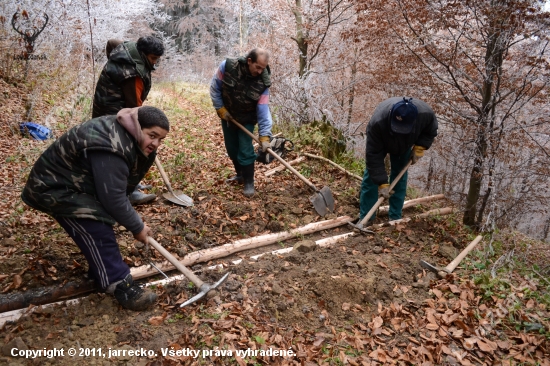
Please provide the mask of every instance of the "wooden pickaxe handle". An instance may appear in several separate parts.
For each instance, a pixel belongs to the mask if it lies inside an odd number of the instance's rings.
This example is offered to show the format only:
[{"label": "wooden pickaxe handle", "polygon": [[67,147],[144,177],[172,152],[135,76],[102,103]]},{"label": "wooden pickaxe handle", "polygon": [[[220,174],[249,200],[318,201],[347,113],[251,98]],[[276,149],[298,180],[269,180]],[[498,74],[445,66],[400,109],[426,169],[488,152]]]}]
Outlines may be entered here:
[{"label": "wooden pickaxe handle", "polygon": [[457,257],[446,266],[443,270],[448,273],[452,273],[454,270],[460,263],[469,252],[481,241],[482,237],[481,235],[478,235]]}]

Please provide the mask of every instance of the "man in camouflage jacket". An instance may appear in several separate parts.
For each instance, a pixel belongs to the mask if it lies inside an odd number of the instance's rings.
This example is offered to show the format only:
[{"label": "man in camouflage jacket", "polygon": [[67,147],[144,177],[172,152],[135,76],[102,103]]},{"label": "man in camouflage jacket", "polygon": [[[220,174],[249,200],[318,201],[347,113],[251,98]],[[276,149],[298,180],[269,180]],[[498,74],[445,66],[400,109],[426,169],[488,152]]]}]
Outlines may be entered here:
[{"label": "man in camouflage jacket", "polygon": [[112,294],[124,307],[134,310],[143,310],[154,302],[157,296],[149,290],[144,291],[133,283],[128,265],[123,261],[112,226],[117,222],[131,232],[136,240],[144,242],[153,233],[130,204],[127,195],[143,177],[155,160],[156,150],[169,130],[169,123],[164,113],[157,108],[146,106],[136,108],[120,110],[117,115],[109,115],[93,119],[71,128],[44,151],[33,167],[21,196],[23,201],[30,206],[54,217],[78,245],[88,262],[90,275],[99,285],[102,290]]},{"label": "man in camouflage jacket", "polygon": [[254,151],[251,138],[230,122],[232,118],[244,126],[248,131],[253,132],[257,123],[259,136],[263,153],[270,147],[272,120],[269,108],[270,69],[268,65],[269,55],[267,51],[259,48],[251,51],[244,57],[227,59],[222,62],[212,80],[210,88],[210,94],[213,105],[221,121],[226,150],[236,170],[236,176],[226,181],[231,182],[244,183],[243,194],[247,197],[254,195],[254,163],[257,157]]},{"label": "man in camouflage jacket", "polygon": [[[106,52],[108,60],[101,73],[95,89],[92,118],[108,115],[116,115],[122,108],[132,108],[141,106],[147,97],[152,85],[151,78],[151,72],[156,69],[156,64],[165,51],[161,40],[152,36],[140,37],[137,42],[123,42],[119,40],[109,40],[106,46]],[[138,190],[152,187],[138,184],[134,191],[130,193],[130,201],[134,204],[142,204],[153,200],[157,197],[153,194],[144,194]]]}]

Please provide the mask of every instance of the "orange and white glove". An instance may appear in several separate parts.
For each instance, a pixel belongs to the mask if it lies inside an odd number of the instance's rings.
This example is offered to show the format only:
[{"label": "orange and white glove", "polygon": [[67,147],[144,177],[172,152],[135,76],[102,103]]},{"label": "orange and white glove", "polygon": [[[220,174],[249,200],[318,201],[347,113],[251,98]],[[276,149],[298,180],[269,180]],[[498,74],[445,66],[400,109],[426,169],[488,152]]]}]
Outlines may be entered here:
[{"label": "orange and white glove", "polygon": [[387,199],[389,199],[390,195],[394,192],[390,192],[389,190],[390,188],[390,184],[383,184],[378,186],[378,196]]},{"label": "orange and white glove", "polygon": [[266,153],[267,149],[271,147],[270,138],[269,136],[260,136],[259,139],[261,146],[262,152]]},{"label": "orange and white glove", "polygon": [[415,164],[418,160],[424,156],[424,152],[426,149],[425,147],[417,145],[416,145],[413,147],[411,159],[412,164]]},{"label": "orange and white glove", "polygon": [[224,107],[223,107],[216,110],[217,114],[219,117],[221,119],[229,122],[232,117],[231,116],[227,109]]}]

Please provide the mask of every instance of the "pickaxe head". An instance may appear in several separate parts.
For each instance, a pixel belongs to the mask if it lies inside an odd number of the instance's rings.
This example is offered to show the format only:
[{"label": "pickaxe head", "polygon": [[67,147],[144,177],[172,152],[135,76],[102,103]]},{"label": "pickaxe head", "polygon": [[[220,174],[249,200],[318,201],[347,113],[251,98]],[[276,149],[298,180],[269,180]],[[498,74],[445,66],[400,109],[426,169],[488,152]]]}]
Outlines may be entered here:
[{"label": "pickaxe head", "polygon": [[215,289],[221,285],[228,277],[230,273],[231,272],[228,272],[217,282],[213,285],[210,285],[206,283],[203,283],[199,289],[199,293],[190,299],[181,304],[180,308],[186,307],[185,306],[195,302],[203,297],[207,295],[208,292]]},{"label": "pickaxe head", "polygon": [[433,272],[437,274],[437,273],[441,271],[442,270],[438,267],[434,266],[427,262],[423,260],[420,260],[420,263],[421,267],[422,267]]}]

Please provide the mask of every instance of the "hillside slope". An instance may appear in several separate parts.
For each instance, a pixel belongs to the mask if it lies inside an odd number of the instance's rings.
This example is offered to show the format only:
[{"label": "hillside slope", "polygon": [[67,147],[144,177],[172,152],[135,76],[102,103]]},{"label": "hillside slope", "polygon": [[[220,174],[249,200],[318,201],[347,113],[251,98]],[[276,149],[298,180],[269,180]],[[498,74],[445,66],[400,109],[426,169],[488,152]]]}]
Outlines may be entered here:
[{"label": "hillside slope", "polygon": [[[381,364],[469,365],[498,364],[549,365],[550,344],[548,262],[550,254],[544,245],[510,234],[494,234],[490,247],[488,235],[453,274],[441,279],[418,266],[420,259],[445,267],[476,235],[461,227],[457,215],[431,217],[375,229],[373,234],[354,234],[326,247],[313,246],[310,242],[352,232],[347,225],[340,226],[193,265],[193,269],[205,281],[214,282],[230,270],[229,280],[207,300],[181,309],[177,305],[197,293],[187,280],[155,286],[160,301],[149,311],[137,313],[121,309],[111,297],[95,292],[74,305],[64,304],[36,309],[14,323],[6,323],[0,331],[3,341],[1,364],[31,363],[26,359],[10,357],[12,348],[47,349],[102,348],[105,357],[85,352],[80,357],[38,358],[36,364],[74,365],[75,361],[85,364],[191,365],[200,364],[362,365]],[[324,218],[317,216],[309,200],[311,190],[287,170],[267,177],[262,173],[278,164],[257,165],[255,197],[244,199],[241,187],[223,182],[232,172],[218,120],[211,107],[205,85],[163,84],[155,86],[147,102],[164,110],[171,121],[171,132],[158,153],[173,187],[194,198],[195,206],[188,209],[163,200],[164,184],[155,167],[145,178],[159,198],[154,203],[137,207],[163,247],[179,257],[251,237],[260,237],[343,216],[357,217],[359,181],[323,161],[307,159],[295,167],[318,187],[329,186],[336,200],[336,212]],[[85,260],[76,247],[53,220],[23,205],[18,197],[28,171],[46,144],[15,136],[0,147],[0,180],[5,188],[0,203],[0,278],[3,298],[18,292],[83,280],[86,270]],[[132,235],[119,226],[116,232],[126,262],[135,267],[163,261],[161,255],[133,240]],[[304,249],[276,255],[267,254],[256,261],[249,257],[276,249],[290,248],[299,241]],[[316,152],[295,139],[296,149],[286,160],[296,159],[298,151]],[[415,206],[404,213],[409,216],[434,207]],[[135,356],[121,353],[136,348],[152,352]],[[499,257],[514,248],[516,256]],[[208,266],[221,265],[224,269],[208,270]],[[244,259],[240,265],[232,265],[232,260]],[[490,274],[490,268],[497,270],[495,279]],[[269,349],[281,352],[275,356]]]}]

